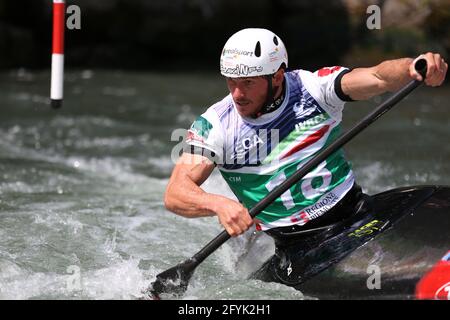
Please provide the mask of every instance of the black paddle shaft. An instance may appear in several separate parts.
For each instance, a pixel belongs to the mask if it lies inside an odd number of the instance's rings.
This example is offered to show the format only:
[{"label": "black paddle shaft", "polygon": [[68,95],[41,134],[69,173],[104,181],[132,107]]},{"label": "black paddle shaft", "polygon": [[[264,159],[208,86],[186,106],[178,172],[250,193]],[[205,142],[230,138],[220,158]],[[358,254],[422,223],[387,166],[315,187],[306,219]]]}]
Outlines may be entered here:
[{"label": "black paddle shaft", "polygon": [[[422,81],[413,80],[400,90],[385,101],[377,108],[363,119],[359,123],[349,130],[320,152],[286,180],[270,192],[249,211],[250,216],[254,218],[268,206],[313,169],[342,147],[353,138],[394,106],[416,88],[421,85]],[[190,260],[198,264],[200,263],[225,242],[230,238],[230,235],[224,230],[215,238],[209,242],[206,246],[193,256]],[[418,59],[415,65],[415,69],[425,78],[427,67],[425,59]]]}]

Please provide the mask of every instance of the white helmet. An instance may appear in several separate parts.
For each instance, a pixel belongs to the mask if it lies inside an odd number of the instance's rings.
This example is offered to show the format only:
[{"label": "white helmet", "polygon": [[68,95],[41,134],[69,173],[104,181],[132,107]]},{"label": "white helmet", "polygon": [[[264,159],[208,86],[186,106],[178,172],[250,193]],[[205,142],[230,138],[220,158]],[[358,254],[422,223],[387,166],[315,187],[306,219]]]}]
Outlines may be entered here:
[{"label": "white helmet", "polygon": [[227,77],[235,78],[242,77],[250,77],[274,74],[284,62],[286,69],[288,65],[288,58],[286,49],[283,43],[279,37],[270,30],[258,28],[247,28],[239,31],[229,38],[224,47],[221,55],[220,62],[221,74]]}]

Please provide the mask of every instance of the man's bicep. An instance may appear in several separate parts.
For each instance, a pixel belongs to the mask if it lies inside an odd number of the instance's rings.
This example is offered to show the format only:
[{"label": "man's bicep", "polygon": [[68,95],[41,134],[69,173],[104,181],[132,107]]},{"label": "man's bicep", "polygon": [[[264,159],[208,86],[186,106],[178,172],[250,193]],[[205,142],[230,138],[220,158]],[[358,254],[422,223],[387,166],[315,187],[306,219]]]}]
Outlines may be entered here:
[{"label": "man's bicep", "polygon": [[193,154],[184,152],[179,159],[174,169],[172,176],[173,179],[176,179],[177,177],[186,176],[195,183],[200,186],[211,174],[215,166],[214,162],[213,162],[207,157],[197,154]]},{"label": "man's bicep", "polygon": [[382,82],[377,75],[376,69],[372,67],[373,68],[358,68],[354,69],[350,72],[346,73],[342,78],[341,85],[343,93],[349,96],[354,100],[366,100],[376,95],[382,94],[384,91],[383,87]]}]

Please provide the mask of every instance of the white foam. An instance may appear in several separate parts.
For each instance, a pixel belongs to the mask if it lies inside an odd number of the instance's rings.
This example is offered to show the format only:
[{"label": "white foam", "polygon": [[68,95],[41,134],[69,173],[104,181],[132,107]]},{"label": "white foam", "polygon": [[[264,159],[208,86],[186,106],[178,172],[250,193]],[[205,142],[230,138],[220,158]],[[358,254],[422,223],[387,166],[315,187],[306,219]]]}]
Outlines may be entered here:
[{"label": "white foam", "polygon": [[84,297],[96,299],[133,299],[142,295],[142,290],[147,287],[149,283],[145,276],[143,271],[138,268],[139,260],[135,259],[130,259],[130,260],[117,263],[108,267],[93,271],[91,270],[84,272],[81,269],[81,289],[79,293]]},{"label": "white foam", "polygon": [[[63,298],[72,299],[131,299],[142,296],[142,290],[146,288],[149,284],[148,278],[138,266],[139,261],[135,259],[131,259],[127,261],[120,261],[105,268],[94,270],[85,270],[81,267],[75,266],[68,266],[66,274],[35,272],[31,273],[10,262],[0,262],[0,299],[28,299],[32,298],[43,299],[59,299]],[[74,282],[74,277],[78,277],[77,282]]]}]

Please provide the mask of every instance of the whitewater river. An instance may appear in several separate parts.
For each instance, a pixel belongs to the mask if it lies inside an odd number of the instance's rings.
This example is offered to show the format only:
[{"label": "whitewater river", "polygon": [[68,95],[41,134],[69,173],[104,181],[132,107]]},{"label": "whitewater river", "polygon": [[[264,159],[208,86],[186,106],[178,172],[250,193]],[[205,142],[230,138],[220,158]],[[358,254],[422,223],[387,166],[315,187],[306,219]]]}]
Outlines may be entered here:
[{"label": "whitewater river", "polygon": [[[66,72],[64,106],[59,110],[52,110],[48,104],[49,72],[14,71],[0,73],[0,299],[135,299],[154,280],[155,275],[192,256],[222,230],[216,218],[186,219],[170,213],[163,207],[163,193],[173,166],[171,150],[179,141],[170,141],[174,129],[187,128],[195,117],[226,93],[225,82],[216,74],[173,74],[83,70]],[[353,165],[358,180],[366,192],[371,194],[399,186],[423,184],[450,184],[450,92],[448,88],[421,88],[349,144],[345,151]],[[197,268],[185,297],[189,299],[297,299],[314,298],[286,286],[246,279],[273,253],[273,244],[266,235],[255,236],[251,231],[245,235],[229,241]],[[344,127],[348,128],[382,100],[378,98],[364,103],[348,104],[344,116]],[[233,197],[218,173],[214,174],[204,185],[204,189]]]}]

